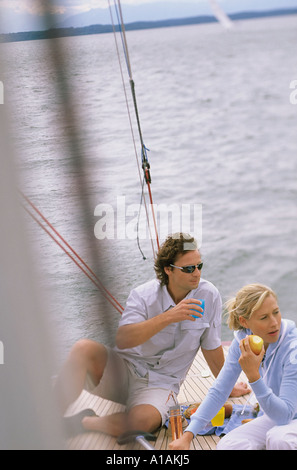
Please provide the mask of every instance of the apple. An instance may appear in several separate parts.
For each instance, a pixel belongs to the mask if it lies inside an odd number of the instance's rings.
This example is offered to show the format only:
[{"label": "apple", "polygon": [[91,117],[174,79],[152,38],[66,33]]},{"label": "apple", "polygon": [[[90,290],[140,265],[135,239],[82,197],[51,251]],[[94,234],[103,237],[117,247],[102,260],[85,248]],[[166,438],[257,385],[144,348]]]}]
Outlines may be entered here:
[{"label": "apple", "polygon": [[263,339],[260,337],[256,335],[249,335],[249,341],[250,347],[253,352],[258,355],[261,353],[263,345]]}]

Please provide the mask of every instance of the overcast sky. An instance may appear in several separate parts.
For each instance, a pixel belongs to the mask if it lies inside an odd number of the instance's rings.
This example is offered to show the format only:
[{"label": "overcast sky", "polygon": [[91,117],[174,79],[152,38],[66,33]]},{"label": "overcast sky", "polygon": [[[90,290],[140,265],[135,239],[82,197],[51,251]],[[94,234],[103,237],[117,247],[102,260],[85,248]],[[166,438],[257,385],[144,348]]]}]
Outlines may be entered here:
[{"label": "overcast sky", "polygon": [[[14,10],[20,12],[28,12],[32,14],[41,14],[46,9],[54,10],[55,12],[60,13],[70,12],[70,14],[88,11],[95,8],[106,8],[108,5],[108,0],[57,0],[53,1],[45,0],[0,0],[2,7]],[[145,3],[149,3],[151,4],[162,1],[168,3],[173,1],[171,0],[122,0],[121,4],[137,5]],[[189,3],[204,2],[208,0],[185,0]],[[114,2],[111,0],[111,4]]]},{"label": "overcast sky", "polygon": [[[45,29],[43,13],[56,13],[55,21],[58,27],[64,26],[85,26],[90,24],[94,21],[104,24],[111,21],[108,10],[109,0],[0,0],[0,33],[4,33]],[[143,20],[157,20],[187,16],[198,16],[202,14],[211,14],[209,0],[121,0],[125,20],[129,22]],[[292,7],[297,8],[297,0],[216,0],[227,13],[242,11],[263,10]],[[96,9],[103,9],[99,16],[91,11]],[[76,17],[80,14],[85,14],[84,19]],[[110,0],[110,4],[114,5],[114,0]],[[109,20],[105,20],[107,13]]]},{"label": "overcast sky", "polygon": [[[42,14],[47,9],[56,13],[73,15],[74,14],[88,11],[95,8],[106,8],[108,5],[108,0],[57,0],[53,1],[45,0],[0,0],[0,4],[2,8],[12,10],[18,13]],[[175,2],[173,0],[122,0],[120,4],[138,5],[146,3],[153,4],[158,2],[169,3]],[[271,4],[274,9],[277,4],[280,7],[286,6],[292,4],[292,1],[282,0],[259,0],[259,4],[263,3],[263,7],[267,8]],[[237,0],[238,6],[242,6],[242,8],[247,9],[249,4],[249,0]],[[185,0],[186,3],[192,3],[194,4],[207,2],[209,0]],[[228,3],[228,0],[219,0],[219,2],[224,8],[224,4]]]}]

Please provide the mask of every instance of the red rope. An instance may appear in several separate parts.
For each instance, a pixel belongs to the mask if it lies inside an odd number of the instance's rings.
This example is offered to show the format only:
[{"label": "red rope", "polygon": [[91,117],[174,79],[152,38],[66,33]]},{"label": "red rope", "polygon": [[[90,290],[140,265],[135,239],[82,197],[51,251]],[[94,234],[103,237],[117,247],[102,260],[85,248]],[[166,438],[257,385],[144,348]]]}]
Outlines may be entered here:
[{"label": "red rope", "polygon": [[156,240],[158,249],[159,251],[160,247],[158,233],[155,216],[153,203],[151,190],[150,183],[147,183],[149,195],[151,206],[151,208],[153,219],[155,230],[156,236]]},{"label": "red rope", "polygon": [[103,292],[104,297],[122,314],[124,309],[122,306],[112,295],[105,287],[100,280],[92,270],[77,253],[52,225],[43,215],[31,201],[30,199],[21,192],[21,194],[26,201],[43,220],[53,231],[67,247],[82,264],[86,269],[83,268],[79,263],[66,249],[32,213],[30,210],[23,205],[23,206],[26,211],[38,224],[73,261],[95,285],[99,289]]}]

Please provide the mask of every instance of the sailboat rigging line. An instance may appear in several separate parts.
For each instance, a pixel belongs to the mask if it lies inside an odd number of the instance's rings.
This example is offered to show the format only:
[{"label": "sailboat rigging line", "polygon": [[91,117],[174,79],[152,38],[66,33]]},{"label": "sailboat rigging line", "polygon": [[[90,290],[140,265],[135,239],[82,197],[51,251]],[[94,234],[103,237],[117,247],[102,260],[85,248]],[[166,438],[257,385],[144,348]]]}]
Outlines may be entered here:
[{"label": "sailboat rigging line", "polygon": [[124,309],[121,305],[112,295],[105,287],[100,280],[93,271],[69,244],[59,233],[45,217],[32,202],[30,199],[21,192],[20,193],[25,200],[55,234],[66,246],[73,254],[73,257],[67,250],[54,236],[38,219],[23,203],[22,205],[25,210],[38,224],[55,242],[67,255],[84,273],[102,293],[105,298],[109,301],[121,315]]},{"label": "sailboat rigging line", "polygon": [[129,78],[132,80],[132,71],[131,64],[129,56],[128,46],[126,38],[125,29],[122,12],[120,1],[117,8],[116,1],[114,1],[114,5],[118,21],[119,26],[119,30],[121,34],[123,49],[126,61]]},{"label": "sailboat rigging line", "polygon": [[145,179],[143,177],[142,187],[140,203],[139,208],[140,206],[139,212],[138,210],[137,228],[136,233],[137,231],[137,243],[140,253],[142,254],[143,260],[146,260],[146,258],[140,246],[139,233],[139,225],[141,209],[143,196],[143,188]]},{"label": "sailboat rigging line", "polygon": [[[154,209],[152,194],[150,186],[151,185],[150,166],[147,156],[147,149],[144,143],[141,127],[139,115],[135,90],[135,84],[132,75],[131,63],[130,61],[124,23],[120,0],[114,0],[114,5],[119,24],[119,28],[121,35],[124,54],[127,66],[131,91],[137,124],[141,147],[141,151],[142,167],[149,194],[150,203],[154,226],[157,246],[159,250],[159,239]],[[142,179],[140,175],[140,169],[136,147],[132,123],[126,91],[118,46],[116,36],[116,31],[111,6],[110,0],[108,0],[109,7],[115,42],[122,80],[129,119],[132,136],[139,173],[140,182],[142,185]],[[146,209],[148,227],[150,227],[150,223],[147,208]],[[156,256],[151,235],[151,240],[154,257]],[[142,186],[144,204],[146,207],[144,192]]]},{"label": "sailboat rigging line", "polygon": [[[136,143],[134,133],[131,114],[126,90],[124,77],[120,58],[120,54],[117,40],[114,21],[111,7],[110,0],[108,0],[112,25],[113,29],[115,44],[118,60],[120,71],[123,88],[125,99],[128,116],[134,150],[138,172],[140,183],[142,185],[141,169],[140,168],[137,151],[136,147]],[[145,194],[143,190],[143,185],[142,187],[142,196],[146,214],[147,224],[150,236],[151,244],[154,257],[155,257],[155,250],[151,231],[151,227],[148,210],[146,200]]]}]

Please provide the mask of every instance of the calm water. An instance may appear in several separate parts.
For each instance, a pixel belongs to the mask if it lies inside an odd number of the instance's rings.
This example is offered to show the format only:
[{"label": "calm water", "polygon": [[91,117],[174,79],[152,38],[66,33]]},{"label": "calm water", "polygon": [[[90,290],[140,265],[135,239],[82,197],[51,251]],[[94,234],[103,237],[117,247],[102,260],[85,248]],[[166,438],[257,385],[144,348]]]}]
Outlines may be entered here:
[{"label": "calm water", "polygon": [[[290,82],[297,79],[295,46],[297,39],[297,16],[238,22],[232,31],[225,31],[217,24],[131,32],[127,34],[131,62],[145,144],[149,148],[154,202],[158,204],[202,204],[202,253],[205,265],[203,275],[219,288],[224,301],[246,282],[263,282],[277,290],[283,316],[297,320],[296,304],[297,260],[297,179],[296,137],[297,107],[290,103]],[[127,205],[140,203],[141,190],[113,34],[58,39],[58,48],[63,51],[69,90],[80,126],[80,134],[76,134],[74,153],[81,149],[84,155],[89,207],[82,206],[86,198],[79,193],[81,171],[71,163],[69,129],[71,125],[64,117],[65,104],[60,93],[63,78],[48,56],[53,42],[37,41],[1,45],[5,53],[7,72],[4,80],[6,97],[12,104],[12,120],[24,191],[89,265],[93,265],[88,248],[93,242],[99,258],[99,271],[102,282],[123,305],[131,288],[153,277],[153,256],[149,240],[141,240],[141,246],[147,259],[143,260],[135,239],[96,240],[93,230],[98,219],[94,214],[97,204],[109,204],[116,209],[118,196],[125,196]],[[49,317],[55,328],[57,347],[63,357],[74,341],[85,336],[110,343],[119,318],[119,312],[98,298],[96,288],[36,224],[28,219],[28,232],[33,245],[36,268],[41,275]],[[222,336],[225,341],[233,336],[227,327],[223,326]],[[128,96],[131,101],[126,67],[122,61]],[[102,312],[111,320],[108,328]],[[137,131],[134,127],[138,152]]]}]

